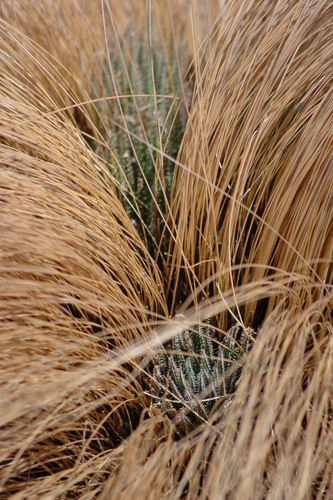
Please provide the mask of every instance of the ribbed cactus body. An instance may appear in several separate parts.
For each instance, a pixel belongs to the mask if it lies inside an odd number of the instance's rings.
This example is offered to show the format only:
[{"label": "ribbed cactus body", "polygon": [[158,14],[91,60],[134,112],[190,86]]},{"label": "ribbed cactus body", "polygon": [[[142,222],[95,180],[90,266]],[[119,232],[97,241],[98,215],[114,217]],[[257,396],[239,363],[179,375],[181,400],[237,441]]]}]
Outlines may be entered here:
[{"label": "ribbed cactus body", "polygon": [[227,399],[234,392],[242,373],[241,359],[249,350],[253,342],[249,329],[244,330],[238,322],[218,344],[212,340],[210,325],[197,325],[193,329],[185,331],[173,338],[170,348],[159,347],[153,357],[154,367],[154,377],[153,388],[155,395],[156,405],[173,413],[177,412],[183,422],[191,426],[203,419],[208,419],[213,406],[219,402],[224,395]]},{"label": "ribbed cactus body", "polygon": [[179,111],[182,98],[182,89],[179,62],[173,47],[166,49],[161,46],[156,46],[154,32],[150,44],[145,33],[139,39],[129,30],[119,47],[115,43],[110,49],[110,60],[107,65],[108,70],[105,75],[105,87],[109,96],[118,96],[119,99],[108,101],[107,121],[110,147],[109,168],[118,181],[119,196],[130,218],[134,223],[139,233],[148,244],[149,251],[159,246],[167,212],[166,204],[169,200],[174,170],[174,163],[158,152],[166,153],[169,157],[176,159],[184,131],[181,116]]}]

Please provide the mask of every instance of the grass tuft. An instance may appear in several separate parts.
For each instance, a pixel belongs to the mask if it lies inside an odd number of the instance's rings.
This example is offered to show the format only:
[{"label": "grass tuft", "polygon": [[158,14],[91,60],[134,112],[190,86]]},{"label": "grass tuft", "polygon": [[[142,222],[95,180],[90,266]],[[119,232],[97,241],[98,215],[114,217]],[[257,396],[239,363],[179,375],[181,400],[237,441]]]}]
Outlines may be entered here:
[{"label": "grass tuft", "polygon": [[[0,55],[0,496],[4,498],[143,498],[332,498],[333,394],[332,262],[333,258],[332,96],[332,9],[331,0],[187,1],[44,0],[40,2],[4,0],[1,4]],[[185,128],[179,108],[186,100],[186,70],[191,66],[193,94]]]}]

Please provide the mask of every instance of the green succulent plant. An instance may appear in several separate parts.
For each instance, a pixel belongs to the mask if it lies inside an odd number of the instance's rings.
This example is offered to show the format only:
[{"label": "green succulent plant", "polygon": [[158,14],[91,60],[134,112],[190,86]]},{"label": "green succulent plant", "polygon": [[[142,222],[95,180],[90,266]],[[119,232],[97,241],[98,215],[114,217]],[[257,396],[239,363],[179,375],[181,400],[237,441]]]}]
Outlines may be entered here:
[{"label": "green succulent plant", "polygon": [[145,32],[139,38],[129,29],[126,35],[118,44],[114,43],[110,48],[110,57],[104,79],[104,84],[108,94],[120,97],[115,100],[108,101],[108,130],[110,150],[108,161],[109,168],[118,182],[118,194],[128,215],[151,252],[160,246],[169,202],[174,170],[174,163],[156,151],[160,151],[175,159],[178,153],[184,130],[184,105],[180,113],[183,90],[180,73],[182,62],[173,47],[165,48],[157,44],[153,31],[150,44]]},{"label": "green succulent plant", "polygon": [[231,328],[220,342],[213,342],[211,327],[207,325],[197,325],[192,329],[184,331],[173,338],[169,348],[159,347],[153,357],[153,397],[156,406],[165,409],[171,415],[177,415],[179,424],[191,427],[203,420],[207,420],[213,407],[223,401],[228,401],[234,392],[242,374],[241,358],[247,353],[253,344],[253,340],[249,328],[245,329],[238,323]]}]

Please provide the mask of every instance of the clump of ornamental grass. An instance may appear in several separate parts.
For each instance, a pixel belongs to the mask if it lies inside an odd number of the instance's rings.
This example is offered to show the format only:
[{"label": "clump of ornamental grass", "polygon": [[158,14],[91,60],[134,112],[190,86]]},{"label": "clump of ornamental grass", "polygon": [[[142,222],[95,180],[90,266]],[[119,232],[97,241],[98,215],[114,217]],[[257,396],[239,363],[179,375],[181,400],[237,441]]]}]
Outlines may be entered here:
[{"label": "clump of ornamental grass", "polygon": [[[168,299],[172,299],[176,311],[180,301],[190,297],[197,305],[203,296],[225,324],[231,309],[253,327],[260,326],[257,342],[248,354],[248,368],[240,381],[228,413],[212,415],[203,432],[172,443],[168,440],[160,444],[155,453],[146,445],[135,461],[125,463],[107,483],[105,493],[112,491],[126,497],[139,491],[143,498],[155,495],[226,497],[230,495],[261,498],[277,495],[304,498],[324,497],[332,493],[332,464],[325,451],[332,441],[332,325],[332,179],[330,165],[332,158],[332,82],[331,7],[328,2],[295,1],[287,4],[228,2],[225,6],[210,40],[210,58],[195,91],[171,198],[176,227],[175,238],[170,240]],[[130,437],[129,453],[140,449],[148,433],[144,425]],[[161,440],[158,418],[150,443]],[[158,472],[162,458],[166,466],[162,473]]]},{"label": "clump of ornamental grass", "polygon": [[[116,195],[116,182],[103,163],[88,147],[93,121],[98,111],[87,97],[90,87],[83,67],[80,75],[70,72],[16,28],[4,23],[1,27],[1,142],[1,235],[0,258],[1,300],[1,398],[7,411],[1,413],[0,492],[7,496],[40,497],[44,495],[60,496],[93,497],[99,492],[110,469],[116,466],[122,454],[118,447],[139,423],[140,416],[147,404],[142,388],[141,373],[138,361],[145,356],[147,342],[158,313],[167,316],[160,272],[132,224]],[[51,49],[53,36],[45,32],[44,44]],[[133,343],[137,343],[137,354],[130,350]],[[10,12],[11,5],[4,4],[4,12]]]},{"label": "clump of ornamental grass", "polygon": [[[119,29],[123,35],[130,14],[137,14],[138,40],[147,12],[141,2],[91,2],[94,35],[90,38],[83,3],[70,2],[68,9],[74,16],[53,16],[54,4],[44,0],[38,16],[45,22],[34,23],[35,10],[29,0],[21,0],[14,17],[12,1],[2,2],[0,53],[1,78],[0,261],[0,400],[0,495],[16,498],[168,498],[172,497],[329,498],[333,493],[331,449],[333,445],[332,294],[332,84],[331,3],[311,0],[249,2],[225,1],[205,44],[198,50],[201,38],[202,2],[156,2],[156,36],[161,25],[173,40],[177,28],[163,13],[170,6],[185,33],[186,49],[193,50],[196,87],[171,189],[166,260],[159,268],[120,201],[119,184],[107,167],[105,151],[113,152],[102,110],[93,103],[92,81],[101,99],[108,103],[103,76],[108,39]],[[176,419],[163,404],[174,402],[182,386],[172,380],[171,371],[179,374],[189,350],[211,349],[210,341],[226,342],[220,332],[230,332],[231,318],[257,333],[250,349],[238,359],[243,367],[227,409],[218,404],[199,419],[203,424],[179,435]],[[151,362],[158,351],[174,356],[162,363],[160,406],[145,390],[160,364]],[[88,145],[100,140],[100,158]],[[183,402],[206,403],[197,394]],[[61,15],[63,2],[57,0],[57,13]],[[94,79],[87,64],[92,56]],[[191,342],[191,327],[199,342]],[[20,30],[40,43],[33,44]],[[213,358],[202,355],[203,365]]]},{"label": "clump of ornamental grass", "polygon": [[[210,43],[210,57],[194,91],[190,118],[185,133],[178,171],[182,174],[175,177],[171,200],[177,227],[168,252],[170,294],[176,307],[180,297],[188,297],[203,282],[202,296],[215,296],[224,290],[260,280],[277,272],[298,273],[306,283],[311,283],[312,292],[306,287],[294,290],[285,299],[286,307],[303,307],[319,297],[324,284],[331,282],[332,239],[331,178],[331,124],[332,80],[330,19],[331,9],[327,2],[314,5],[311,1],[295,1],[290,4],[265,2],[246,4],[228,1],[218,18]],[[250,303],[238,311],[245,323],[256,327],[275,307],[278,299],[274,296],[266,302]],[[225,268],[232,268],[229,273],[220,273]],[[218,280],[207,279],[217,273]]]},{"label": "clump of ornamental grass", "polygon": [[[226,497],[233,494],[263,498],[281,490],[286,497],[291,491],[298,498],[322,498],[331,491],[332,462],[326,454],[333,444],[333,436],[331,424],[332,412],[332,326],[328,321],[318,325],[318,316],[328,303],[322,299],[303,312],[298,314],[291,310],[273,314],[264,322],[254,345],[247,355],[248,363],[227,412],[220,418],[221,412],[214,413],[205,426],[179,439],[162,439],[165,423],[158,414],[152,414],[150,421],[145,421],[132,434],[126,444],[126,457],[115,473],[110,475],[103,490],[102,498],[108,498],[111,492],[123,498],[136,493],[142,498],[152,498],[152,494],[179,496],[191,497],[201,492],[207,497]],[[258,293],[265,288],[256,284],[254,292]],[[318,333],[322,340],[314,340]]]},{"label": "clump of ornamental grass", "polygon": [[[4,53],[1,62],[2,72],[15,79],[23,85],[16,90],[20,92],[29,92],[29,101],[38,107],[42,112],[47,113],[49,108],[43,108],[43,101],[38,100],[39,94],[43,93],[43,98],[53,102],[52,109],[56,110],[66,109],[66,113],[81,131],[89,138],[93,132],[94,124],[97,120],[96,110],[90,102],[92,90],[91,74],[97,72],[106,53],[105,38],[102,26],[102,13],[99,0],[68,1],[58,0],[52,4],[49,0],[40,0],[38,9],[32,0],[21,0],[17,3],[5,0],[1,5],[2,30],[5,34],[3,41]],[[16,60],[12,60],[10,56],[11,51],[16,52]],[[36,58],[31,57],[31,49],[35,52]]]},{"label": "clump of ornamental grass", "polygon": [[[60,496],[71,490],[77,496],[98,491],[104,474],[96,473],[104,464],[106,450],[113,448],[125,438],[139,422],[146,398],[142,390],[137,362],[127,351],[131,343],[147,341],[151,323],[158,311],[166,313],[166,305],[162,294],[159,271],[139,237],[110,185],[112,181],[108,172],[87,146],[79,131],[65,111],[59,111],[52,98],[28,71],[14,80],[8,71],[2,74],[0,85],[1,101],[0,240],[0,335],[1,341],[0,370],[1,401],[0,424],[0,490],[5,496],[22,495],[32,498],[49,494]],[[7,43],[7,36],[20,47],[23,42],[37,68],[36,79],[42,62],[45,72],[56,81],[59,77],[56,69],[22,35],[8,27],[2,30],[0,63],[8,68],[9,56],[14,69],[20,62],[20,56]],[[35,92],[30,97],[30,86]]]}]

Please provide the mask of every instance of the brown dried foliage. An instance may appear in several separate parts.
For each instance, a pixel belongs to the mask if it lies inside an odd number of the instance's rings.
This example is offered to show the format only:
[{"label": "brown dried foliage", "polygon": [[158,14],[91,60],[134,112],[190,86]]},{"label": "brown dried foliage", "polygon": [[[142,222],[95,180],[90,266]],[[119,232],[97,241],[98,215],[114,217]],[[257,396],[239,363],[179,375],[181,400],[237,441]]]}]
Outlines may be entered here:
[{"label": "brown dried foliage", "polygon": [[[2,2],[0,37],[0,422],[0,496],[4,498],[145,498],[330,498],[333,494],[332,427],[333,389],[332,264],[333,179],[332,114],[332,3],[328,0],[221,2],[218,18],[216,2],[206,2],[207,18],[200,13],[201,2],[153,2],[153,18],[166,39],[185,29],[190,54],[195,54],[196,86],[175,178],[169,221],[170,245],[163,273],[149,255],[118,200],[113,178],[83,137],[91,133],[106,146],[93,103],[92,74],[104,99],[100,66],[105,56],[107,39],[123,29],[135,10],[137,25],[145,22],[145,2],[39,2]],[[220,328],[227,329],[231,314],[247,324],[260,329],[232,403],[188,436],[175,440],[172,422],[152,406],[144,390],[146,356],[153,344],[151,332],[160,321],[159,337],[166,339],[195,322],[200,298],[206,298],[199,318],[218,317]],[[184,317],[161,321],[180,307]],[[198,49],[210,27],[210,36]]]}]

